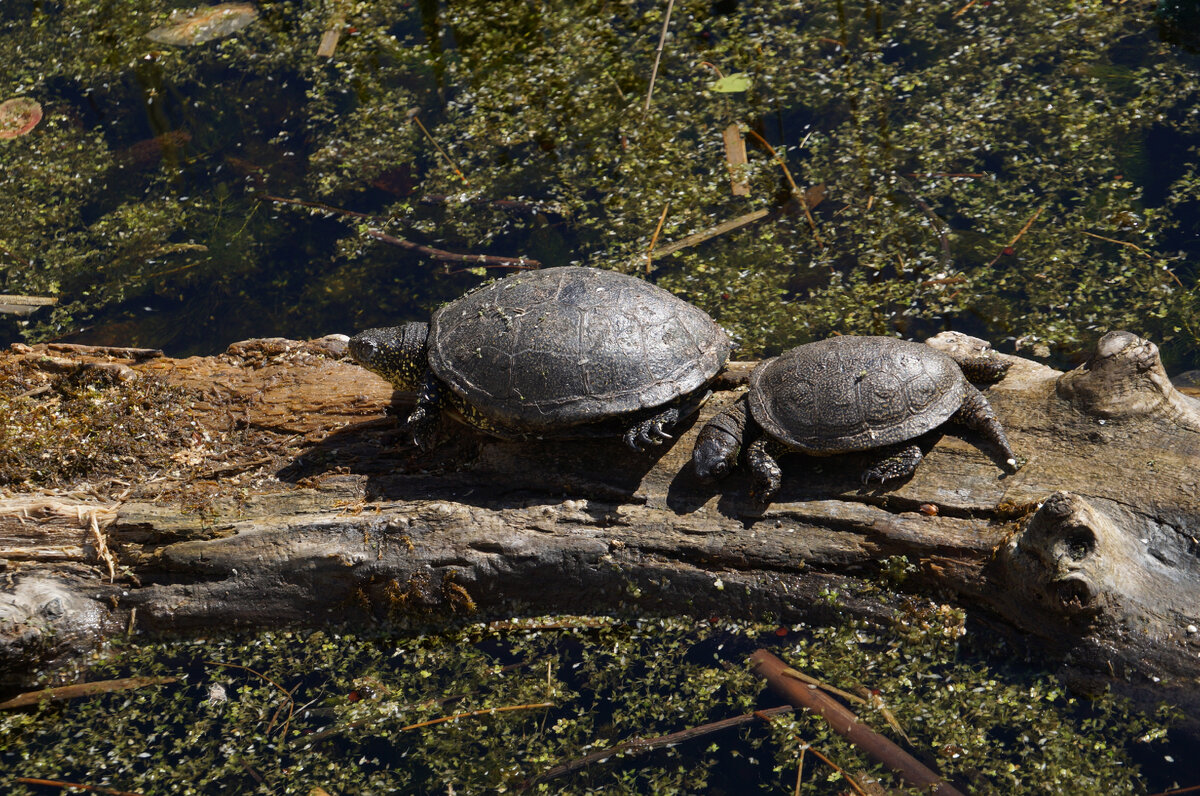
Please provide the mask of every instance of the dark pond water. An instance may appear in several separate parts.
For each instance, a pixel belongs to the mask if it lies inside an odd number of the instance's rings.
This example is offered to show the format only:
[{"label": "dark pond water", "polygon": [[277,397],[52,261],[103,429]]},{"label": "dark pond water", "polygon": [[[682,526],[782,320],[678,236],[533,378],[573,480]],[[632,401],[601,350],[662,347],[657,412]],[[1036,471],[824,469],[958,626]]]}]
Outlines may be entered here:
[{"label": "dark pond water", "polygon": [[[128,0],[102,19],[82,4],[13,1],[0,10],[0,36],[17,64],[0,82],[3,96],[35,98],[46,114],[34,131],[0,145],[8,207],[0,210],[0,291],[59,299],[30,317],[0,316],[0,337],[162,347],[171,354],[212,353],[252,336],[310,337],[415,319],[493,274],[380,242],[363,234],[369,226],[417,244],[447,251],[640,270],[661,213],[659,248],[755,209],[786,210],[790,179],[823,195],[808,217],[796,211],[710,239],[656,262],[651,278],[700,304],[736,334],[750,357],[835,332],[897,333],[918,338],[952,327],[1064,365],[1108,328],[1129,328],[1159,341],[1176,371],[1196,365],[1195,263],[1200,252],[1200,200],[1195,177],[1197,74],[1185,3],[1165,40],[1153,10],[981,4],[834,3],[820,10],[759,9],[734,2],[680,4],[665,48],[649,113],[643,107],[663,10],[648,1],[590,5],[542,15],[520,5],[502,14],[487,4],[365,3],[351,16],[304,2],[259,3],[245,27],[196,44],[196,21],[176,46],[146,34],[172,22],[160,4]],[[739,122],[749,145],[748,196],[732,196],[720,131]],[[717,89],[717,73],[746,74],[742,92]],[[332,56],[317,52],[336,33]],[[770,152],[787,156],[786,175]]]}]

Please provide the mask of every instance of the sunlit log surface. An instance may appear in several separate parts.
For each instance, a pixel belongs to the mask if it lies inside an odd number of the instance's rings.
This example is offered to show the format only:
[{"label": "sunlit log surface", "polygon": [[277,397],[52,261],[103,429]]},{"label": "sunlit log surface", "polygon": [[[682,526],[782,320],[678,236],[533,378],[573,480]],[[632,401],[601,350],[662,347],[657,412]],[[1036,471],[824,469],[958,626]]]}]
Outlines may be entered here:
[{"label": "sunlit log surface", "polygon": [[[672,447],[638,457],[617,441],[515,443],[486,439],[450,423],[444,444],[427,456],[410,447],[388,405],[403,418],[406,396],[342,358],[345,339],[246,341],[218,357],[175,359],[79,349],[16,346],[4,355],[33,368],[106,368],[118,379],[155,377],[189,389],[191,419],[204,431],[191,449],[175,452],[154,477],[84,490],[8,493],[0,503],[0,558],[4,559],[0,613],[0,659],[10,684],[27,681],[36,666],[131,629],[188,633],[268,626],[551,612],[681,613],[821,622],[844,616],[887,618],[898,606],[879,596],[880,571],[910,570],[898,589],[963,606],[980,627],[1001,631],[1089,686],[1108,684],[1146,700],[1168,699],[1200,716],[1200,495],[1200,410],[1166,380],[1155,346],[1128,333],[1111,333],[1084,366],[1065,374],[1020,357],[987,394],[1025,464],[1014,474],[973,434],[947,426],[925,439],[928,455],[909,481],[864,490],[854,458],[784,458],[784,487],[770,506],[753,502],[743,473],[713,488],[697,483],[687,463],[700,424],[734,400],[753,363],[732,363],[699,418]],[[978,345],[971,338],[942,334],[931,343],[943,347]]]}]

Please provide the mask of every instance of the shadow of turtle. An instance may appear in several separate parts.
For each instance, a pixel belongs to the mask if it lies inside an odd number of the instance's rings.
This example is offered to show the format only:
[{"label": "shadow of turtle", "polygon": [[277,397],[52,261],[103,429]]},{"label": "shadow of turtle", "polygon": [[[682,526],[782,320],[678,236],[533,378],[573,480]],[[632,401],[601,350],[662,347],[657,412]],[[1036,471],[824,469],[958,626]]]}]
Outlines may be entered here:
[{"label": "shadow of turtle", "polygon": [[308,486],[334,476],[356,476],[362,479],[365,499],[375,501],[444,499],[491,507],[560,502],[564,499],[583,499],[604,502],[633,502],[645,477],[671,449],[667,444],[638,453],[629,449],[618,436],[580,439],[539,439],[515,441],[492,438],[460,424],[445,422],[437,445],[425,452],[413,445],[403,421],[411,406],[402,396],[389,407],[389,416],[348,425],[324,438],[276,473],[280,481]]}]

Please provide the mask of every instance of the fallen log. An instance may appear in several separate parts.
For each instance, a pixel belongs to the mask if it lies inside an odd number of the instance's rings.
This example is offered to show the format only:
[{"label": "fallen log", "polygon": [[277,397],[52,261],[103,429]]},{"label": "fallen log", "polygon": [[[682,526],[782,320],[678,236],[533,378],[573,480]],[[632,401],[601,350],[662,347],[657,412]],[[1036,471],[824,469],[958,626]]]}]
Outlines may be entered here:
[{"label": "fallen log", "polygon": [[[1066,374],[1015,356],[1006,378],[986,391],[1025,465],[1011,474],[970,433],[947,426],[921,440],[927,457],[908,481],[863,489],[853,457],[785,457],[783,490],[769,506],[754,502],[742,473],[714,488],[698,483],[687,462],[700,424],[734,400],[753,363],[732,363],[695,423],[671,446],[639,457],[615,440],[504,442],[455,427],[430,455],[410,447],[397,420],[411,400],[344,358],[345,338],[248,340],[213,358],[148,358],[130,352],[13,345],[0,364],[28,376],[17,402],[55,401],[54,381],[77,371],[105,375],[113,391],[155,382],[177,388],[184,425],[141,458],[154,464],[135,478],[118,470],[91,474],[87,486],[9,489],[0,500],[0,668],[8,685],[26,684],[35,667],[133,629],[183,633],[296,624],[428,620],[449,614],[507,616],[537,612],[662,613],[822,622],[850,615],[884,620],[897,609],[878,595],[882,573],[908,572],[899,589],[959,604],[976,620],[1059,662],[1077,683],[1112,686],[1148,700],[1171,699],[1192,716],[1200,715],[1200,493],[1200,409],[1169,383],[1153,344],[1119,331],[1103,338],[1086,364]],[[980,342],[943,333],[931,345],[971,348]]]}]

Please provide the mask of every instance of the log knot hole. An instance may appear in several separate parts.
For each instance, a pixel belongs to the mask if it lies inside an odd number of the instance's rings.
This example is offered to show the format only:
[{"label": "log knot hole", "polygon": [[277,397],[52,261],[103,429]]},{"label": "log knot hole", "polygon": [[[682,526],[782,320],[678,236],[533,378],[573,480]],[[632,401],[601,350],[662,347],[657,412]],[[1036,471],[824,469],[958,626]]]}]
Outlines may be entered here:
[{"label": "log knot hole", "polygon": [[1102,568],[1105,564],[1105,543],[1117,533],[1110,520],[1078,495],[1061,491],[1052,494],[1028,520],[1023,530],[1014,536],[1001,552],[1000,559],[1013,594],[1023,595],[1044,609],[1065,616],[1089,616],[1103,609],[1101,581]]}]

